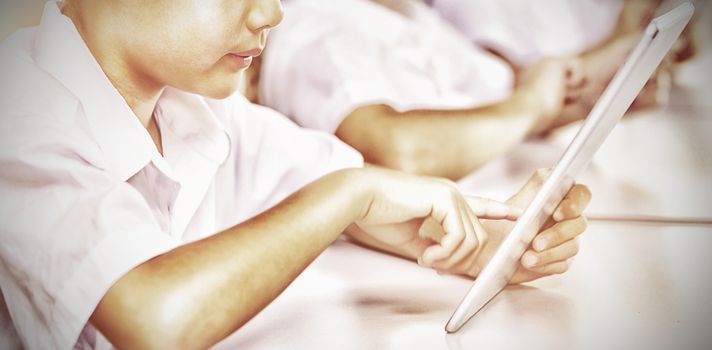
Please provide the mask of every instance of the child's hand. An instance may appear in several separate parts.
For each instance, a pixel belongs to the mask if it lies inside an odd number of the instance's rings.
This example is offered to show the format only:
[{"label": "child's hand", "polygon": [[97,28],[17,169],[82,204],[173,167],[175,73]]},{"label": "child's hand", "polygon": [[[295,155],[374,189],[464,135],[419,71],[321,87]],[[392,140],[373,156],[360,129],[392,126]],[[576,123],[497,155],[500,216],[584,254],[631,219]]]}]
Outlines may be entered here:
[{"label": "child's hand", "polygon": [[632,112],[661,107],[666,105],[669,100],[673,82],[672,60],[669,55],[661,63],[646,83],[628,110],[628,112]]},{"label": "child's hand", "polygon": [[551,224],[544,227],[542,231],[537,234],[529,248],[520,259],[521,265],[509,283],[519,283],[534,280],[548,275],[564,273],[570,268],[571,260],[579,251],[577,236],[584,232],[587,226],[586,218],[581,214],[590,200],[591,194],[586,186],[577,183],[569,192],[553,214]]},{"label": "child's hand", "polygon": [[459,191],[455,184],[447,180],[411,175],[388,170],[372,168],[365,170],[364,182],[370,189],[371,196],[370,205],[363,215],[349,231],[350,235],[363,243],[397,254],[415,259],[422,265],[439,269],[450,269],[461,264],[471,256],[477,256],[487,238],[487,234],[480,224],[479,218],[499,219],[516,217],[518,213],[507,204],[495,201],[478,198],[465,198]]},{"label": "child's hand", "polygon": [[522,71],[521,86],[518,90],[518,94],[526,97],[527,104],[535,110],[539,111],[539,116],[535,133],[547,130],[560,114],[566,100],[575,99],[575,91],[583,82],[583,77],[578,68],[578,61],[562,58],[546,58]]},{"label": "child's hand", "polygon": [[[519,283],[529,281],[552,274],[562,273],[566,271],[570,264],[570,259],[578,253],[578,245],[575,238],[586,229],[586,219],[581,215],[591,198],[590,190],[582,185],[575,185],[568,193],[554,212],[552,224],[546,227],[533,239],[532,246],[524,254],[521,259],[521,265],[516,272],[510,283]],[[485,245],[477,255],[470,256],[454,267],[449,269],[439,269],[440,273],[458,274],[476,277],[490,260],[498,248],[514,226],[514,222],[502,220],[482,220],[482,227],[488,234],[488,239]],[[518,213],[519,209],[527,206],[547,176],[548,171],[538,171],[517,194],[508,200],[510,213]]]},{"label": "child's hand", "polygon": [[[586,219],[581,215],[591,199],[591,193],[585,185],[576,184],[571,188],[552,215],[552,220],[549,220],[533,240],[532,244],[520,259],[521,265],[509,283],[519,283],[529,281],[549,275],[562,273],[568,270],[572,259],[578,252],[577,236],[584,232],[587,226]],[[509,204],[520,206],[528,205],[549,174],[549,170],[541,169],[534,174],[527,183],[518,193],[508,200]]]}]

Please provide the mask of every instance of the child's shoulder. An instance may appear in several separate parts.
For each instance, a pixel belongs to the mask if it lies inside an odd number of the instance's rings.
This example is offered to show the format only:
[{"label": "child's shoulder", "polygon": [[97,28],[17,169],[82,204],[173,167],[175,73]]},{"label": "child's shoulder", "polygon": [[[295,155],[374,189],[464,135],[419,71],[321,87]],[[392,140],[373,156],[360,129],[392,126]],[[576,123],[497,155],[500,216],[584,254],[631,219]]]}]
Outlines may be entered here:
[{"label": "child's shoulder", "polygon": [[87,122],[82,117],[80,100],[61,83],[34,61],[32,51],[34,28],[17,31],[0,44],[0,118],[0,147],[4,156],[21,156],[23,152],[35,152],[52,148],[58,150],[73,150],[83,154],[92,153],[97,149],[85,126]]},{"label": "child's shoulder", "polygon": [[62,122],[70,122],[76,111],[79,104],[78,100],[69,90],[35,62],[32,56],[32,49],[34,34],[34,28],[27,28],[14,33],[0,44],[0,74],[3,78],[0,82],[0,123],[5,124],[9,119],[27,117],[40,117],[47,122],[55,121]]}]

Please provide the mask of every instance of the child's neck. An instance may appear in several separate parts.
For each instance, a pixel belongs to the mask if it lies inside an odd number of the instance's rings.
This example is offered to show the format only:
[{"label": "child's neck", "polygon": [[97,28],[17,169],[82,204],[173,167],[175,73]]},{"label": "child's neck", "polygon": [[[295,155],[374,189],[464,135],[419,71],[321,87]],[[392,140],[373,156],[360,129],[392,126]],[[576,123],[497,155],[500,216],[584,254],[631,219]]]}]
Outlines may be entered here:
[{"label": "child's neck", "polygon": [[113,71],[111,67],[104,68],[100,61],[100,64],[114,86],[119,92],[144,127],[148,129],[158,100],[163,92],[163,88],[157,89],[143,89],[135,84],[135,80],[130,79],[126,79],[127,74],[119,72]]},{"label": "child's neck", "polygon": [[91,26],[101,21],[97,12],[89,21],[77,7],[69,5],[65,1],[65,6],[61,7],[62,13],[71,19],[79,32],[90,51],[112,84],[121,95],[144,127],[149,128],[156,104],[165,87],[156,84],[140,73],[137,69],[133,69],[123,56],[120,48],[113,44],[106,44],[113,41],[106,39],[111,37],[111,33],[103,31],[101,26]]}]

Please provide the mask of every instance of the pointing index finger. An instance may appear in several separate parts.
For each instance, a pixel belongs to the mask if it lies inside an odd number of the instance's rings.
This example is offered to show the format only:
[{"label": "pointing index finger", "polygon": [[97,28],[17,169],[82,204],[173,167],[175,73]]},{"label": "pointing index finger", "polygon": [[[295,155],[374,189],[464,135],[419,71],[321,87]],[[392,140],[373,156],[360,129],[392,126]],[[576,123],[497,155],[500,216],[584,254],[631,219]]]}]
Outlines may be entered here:
[{"label": "pointing index finger", "polygon": [[501,219],[512,220],[516,220],[522,213],[523,209],[516,206],[514,206],[492,199],[466,195],[465,198],[468,204],[477,217],[481,219],[493,219],[497,220]]}]

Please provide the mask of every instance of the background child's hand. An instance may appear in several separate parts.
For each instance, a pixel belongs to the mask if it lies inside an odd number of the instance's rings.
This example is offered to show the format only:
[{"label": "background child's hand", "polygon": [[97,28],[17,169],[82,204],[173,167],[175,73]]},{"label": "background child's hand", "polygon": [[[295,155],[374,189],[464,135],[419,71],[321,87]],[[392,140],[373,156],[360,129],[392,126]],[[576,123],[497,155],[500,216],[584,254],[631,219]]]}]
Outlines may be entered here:
[{"label": "background child's hand", "polygon": [[586,79],[582,72],[580,61],[573,58],[545,58],[530,67],[528,67],[521,72],[521,86],[517,93],[527,96],[526,100],[529,105],[539,111],[539,118],[534,134],[565,123],[558,119],[566,102],[572,101],[578,98],[579,91],[586,83]]},{"label": "background child's hand", "polygon": [[672,57],[668,55],[661,63],[656,70],[651,76],[642,89],[628,110],[630,112],[643,110],[665,106],[668,103],[673,84],[673,68]]}]

